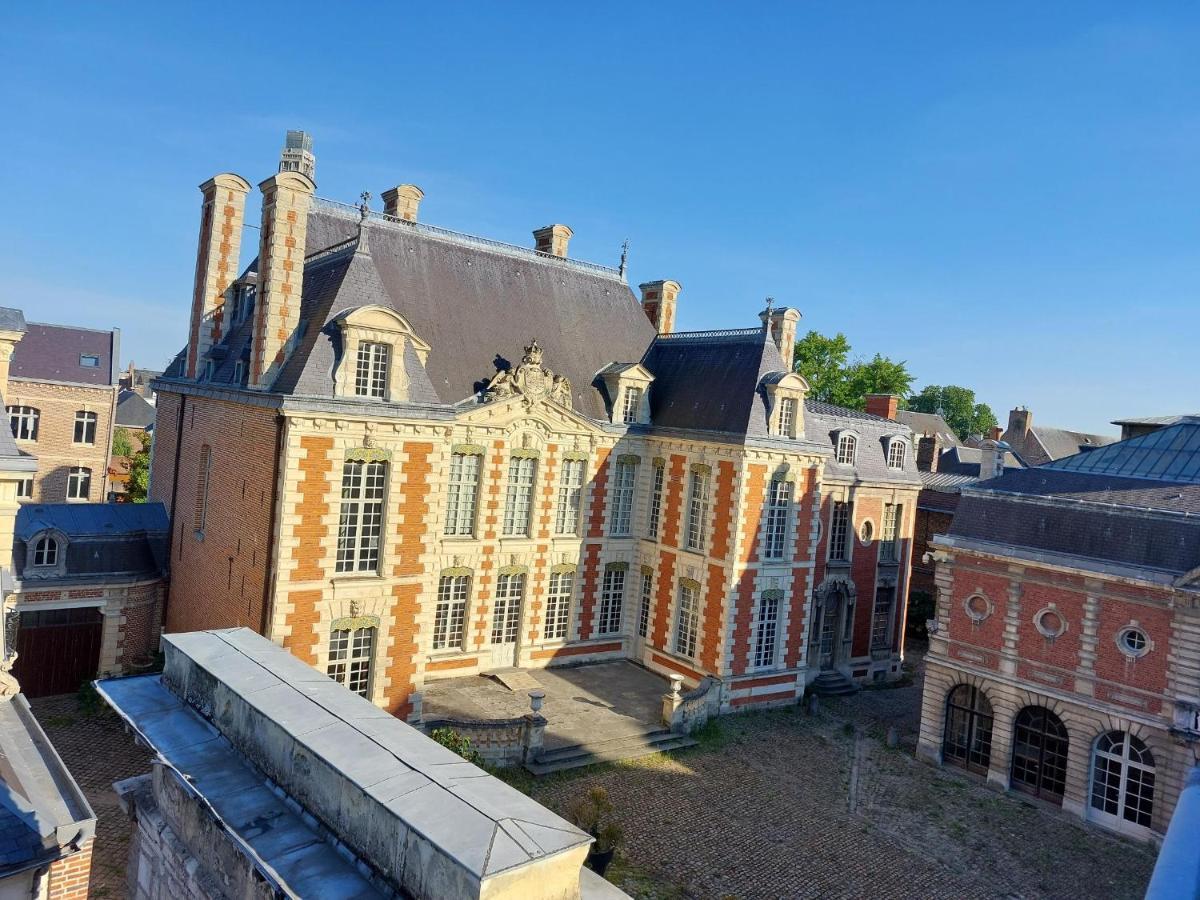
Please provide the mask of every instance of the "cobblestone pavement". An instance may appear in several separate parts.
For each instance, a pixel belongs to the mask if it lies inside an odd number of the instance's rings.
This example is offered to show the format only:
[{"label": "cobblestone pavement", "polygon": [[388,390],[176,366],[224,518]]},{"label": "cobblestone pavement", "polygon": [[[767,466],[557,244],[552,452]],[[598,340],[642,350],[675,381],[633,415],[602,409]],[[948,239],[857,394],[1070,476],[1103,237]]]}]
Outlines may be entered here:
[{"label": "cobblestone pavement", "polygon": [[120,806],[112,785],[115,781],[149,772],[151,755],[145,748],[138,747],[118,717],[97,700],[98,706],[81,707],[76,694],[30,700],[33,712],[67,767],[83,790],[98,818],[97,834],[93,851],[90,898],[115,900],[126,896],[125,875],[131,824]]}]

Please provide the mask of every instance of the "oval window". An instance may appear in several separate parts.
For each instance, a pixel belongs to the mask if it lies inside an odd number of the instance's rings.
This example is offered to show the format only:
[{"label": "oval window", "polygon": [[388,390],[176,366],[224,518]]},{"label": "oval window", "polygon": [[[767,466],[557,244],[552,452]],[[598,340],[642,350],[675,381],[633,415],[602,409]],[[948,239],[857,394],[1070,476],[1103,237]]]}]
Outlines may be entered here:
[{"label": "oval window", "polygon": [[869,520],[865,520],[860,527],[860,538],[863,545],[866,546],[870,545],[873,540],[874,534],[874,528],[873,523]]},{"label": "oval window", "polygon": [[1035,619],[1035,625],[1040,633],[1047,638],[1055,638],[1063,634],[1066,630],[1066,623],[1061,614],[1054,609],[1045,609],[1038,613]]},{"label": "oval window", "polygon": [[1139,657],[1145,655],[1149,649],[1149,639],[1145,632],[1137,627],[1132,626],[1124,629],[1118,635],[1118,645],[1122,652],[1131,657]]}]

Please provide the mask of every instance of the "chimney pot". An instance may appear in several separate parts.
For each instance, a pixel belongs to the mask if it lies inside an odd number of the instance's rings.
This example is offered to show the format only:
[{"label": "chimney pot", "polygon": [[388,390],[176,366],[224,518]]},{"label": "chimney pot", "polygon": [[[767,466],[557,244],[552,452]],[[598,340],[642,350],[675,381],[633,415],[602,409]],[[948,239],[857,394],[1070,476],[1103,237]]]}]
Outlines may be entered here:
[{"label": "chimney pot", "polygon": [[674,330],[677,300],[682,285],[675,280],[659,280],[640,284],[639,288],[642,294],[642,307],[649,320],[656,328],[659,334],[671,334]]},{"label": "chimney pot", "polygon": [[384,213],[389,216],[411,222],[416,222],[420,203],[423,198],[423,192],[418,186],[411,184],[402,184],[384,191],[381,196],[384,204]]},{"label": "chimney pot", "polygon": [[865,411],[869,414],[894,421],[897,415],[900,396],[893,394],[869,394],[866,398]]},{"label": "chimney pot", "polygon": [[561,224],[555,224],[534,230],[535,248],[538,252],[557,257],[564,258],[568,257],[568,243],[573,234],[571,227]]}]

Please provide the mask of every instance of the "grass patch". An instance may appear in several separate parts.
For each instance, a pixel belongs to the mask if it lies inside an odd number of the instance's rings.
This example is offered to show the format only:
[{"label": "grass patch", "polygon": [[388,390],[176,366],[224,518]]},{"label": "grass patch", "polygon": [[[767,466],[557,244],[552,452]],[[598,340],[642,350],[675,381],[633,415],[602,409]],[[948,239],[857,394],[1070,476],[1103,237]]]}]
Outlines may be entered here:
[{"label": "grass patch", "polygon": [[632,863],[619,851],[605,874],[606,879],[637,900],[684,900],[686,894],[678,887],[656,877],[650,872]]}]

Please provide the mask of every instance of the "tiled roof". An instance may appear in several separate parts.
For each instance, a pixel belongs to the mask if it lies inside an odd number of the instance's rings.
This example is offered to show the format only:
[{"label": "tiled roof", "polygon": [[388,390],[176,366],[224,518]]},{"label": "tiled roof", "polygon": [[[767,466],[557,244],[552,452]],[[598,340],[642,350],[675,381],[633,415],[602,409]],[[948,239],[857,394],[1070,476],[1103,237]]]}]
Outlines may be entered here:
[{"label": "tiled roof", "polygon": [[[37,323],[27,323],[26,333],[15,347],[10,366],[10,377],[93,385],[109,385],[114,383],[114,356],[117,351],[115,332]],[[97,357],[97,366],[81,365],[83,357]]]},{"label": "tiled roof", "polygon": [[154,406],[134,390],[127,389],[120,391],[116,409],[116,425],[124,427],[145,430],[152,428],[154,424],[156,411]]},{"label": "tiled roof", "polygon": [[1030,429],[1051,460],[1055,460],[1078,453],[1085,448],[1102,446],[1115,442],[1118,438],[1111,436],[1099,435],[1035,425]]},{"label": "tiled roof", "polygon": [[944,446],[959,446],[961,442],[942,416],[937,414],[911,411],[907,410],[898,410],[896,416],[896,420],[911,428],[915,435],[935,435],[941,438]]}]

